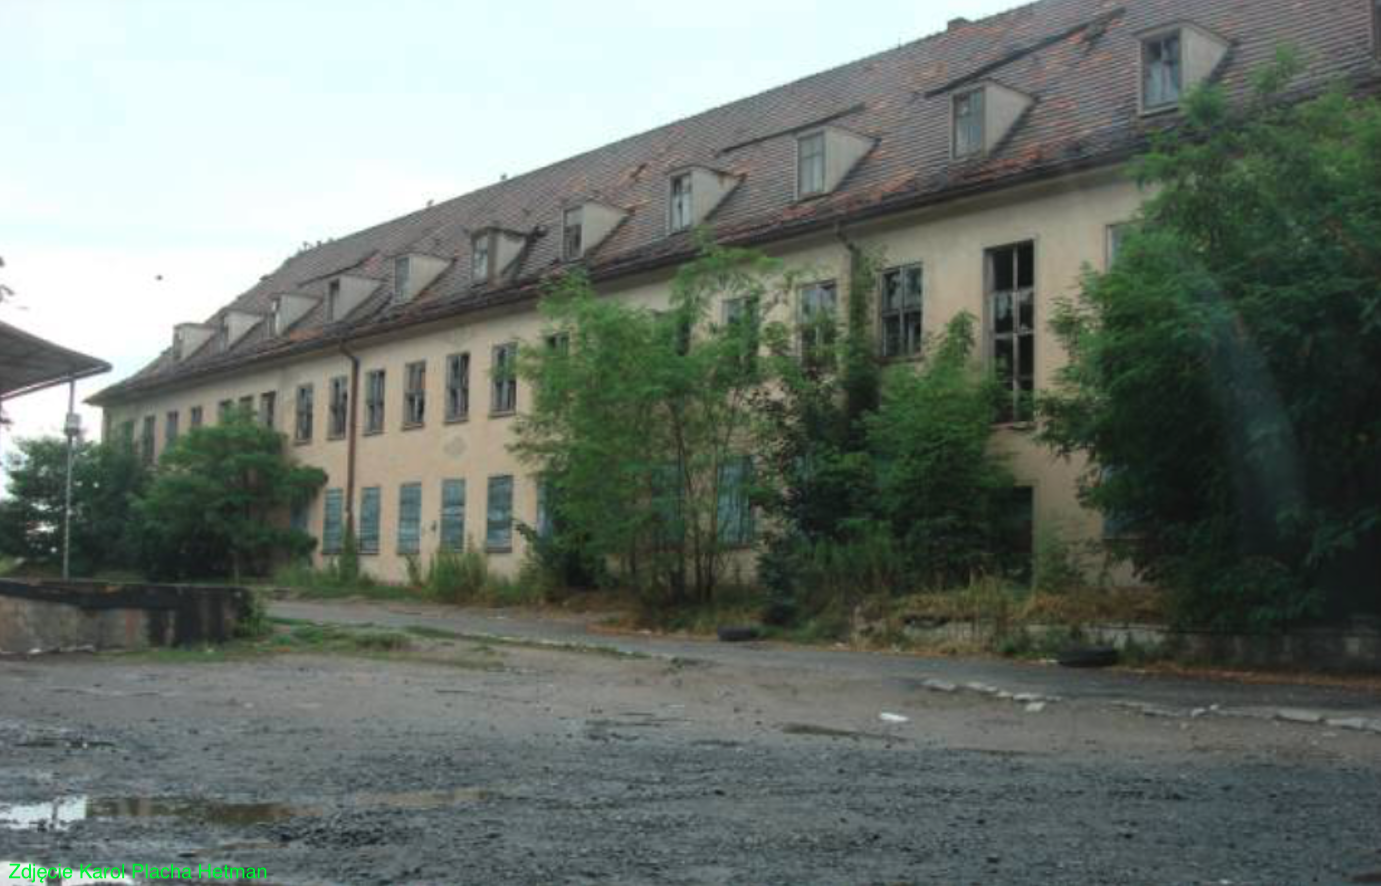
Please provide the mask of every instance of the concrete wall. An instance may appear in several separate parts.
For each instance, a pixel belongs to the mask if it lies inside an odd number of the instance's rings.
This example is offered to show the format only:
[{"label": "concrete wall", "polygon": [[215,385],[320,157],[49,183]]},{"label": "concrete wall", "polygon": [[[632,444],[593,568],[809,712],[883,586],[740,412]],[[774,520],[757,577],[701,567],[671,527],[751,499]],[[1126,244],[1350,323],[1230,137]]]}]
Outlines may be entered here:
[{"label": "concrete wall", "polygon": [[[466,533],[474,541],[483,541],[487,478],[505,474],[515,475],[514,516],[531,525],[536,515],[536,487],[507,448],[513,418],[489,415],[491,346],[512,340],[538,341],[542,331],[538,314],[530,309],[470,315],[383,341],[355,346],[361,361],[361,400],[365,372],[382,367],[388,372],[385,432],[359,439],[356,491],[369,485],[382,487],[381,552],[365,558],[368,571],[387,580],[401,580],[406,574],[405,560],[396,554],[399,485],[410,481],[423,483],[422,559],[437,548],[441,482],[449,478],[466,479]],[[1084,267],[1103,267],[1107,226],[1133,218],[1142,196],[1121,172],[1108,170],[849,228],[848,236],[864,248],[884,250],[888,264],[925,263],[924,330],[936,333],[960,310],[982,317],[985,299],[985,250],[1029,239],[1036,243],[1037,385],[1046,386],[1065,359],[1046,327],[1058,298],[1074,292]],[[277,427],[291,436],[295,387],[308,381],[315,384],[315,429],[311,443],[290,446],[294,456],[329,473],[329,488],[344,488],[347,441],[326,439],[329,378],[350,372],[347,358],[340,354],[323,354],[276,367],[254,369],[109,409],[108,429],[152,414],[160,423],[155,438],[161,451],[166,412],[178,409],[185,430],[190,406],[202,404],[208,422],[214,421],[217,401],[277,390]],[[1057,458],[1033,443],[1029,428],[996,430],[993,445],[1009,457],[1020,482],[1033,488],[1037,525],[1053,521],[1080,537],[1097,537],[1102,529],[1099,518],[1077,506],[1074,484],[1082,465]],[[769,250],[807,280],[838,280],[842,312],[846,310],[848,251],[836,237],[829,235],[783,243]],[[464,351],[471,353],[471,410],[467,422],[444,423],[445,356]],[[427,360],[427,419],[423,428],[402,429],[404,365],[415,360]],[[670,271],[602,288],[607,295],[634,304],[660,308],[668,302]],[[515,572],[524,554],[524,539],[515,531],[513,551],[492,556],[494,568]],[[310,512],[309,530],[320,538],[323,506],[319,498]],[[776,308],[780,319],[793,319],[797,307],[789,300]],[[530,393],[520,384],[519,411],[530,403]]]}]

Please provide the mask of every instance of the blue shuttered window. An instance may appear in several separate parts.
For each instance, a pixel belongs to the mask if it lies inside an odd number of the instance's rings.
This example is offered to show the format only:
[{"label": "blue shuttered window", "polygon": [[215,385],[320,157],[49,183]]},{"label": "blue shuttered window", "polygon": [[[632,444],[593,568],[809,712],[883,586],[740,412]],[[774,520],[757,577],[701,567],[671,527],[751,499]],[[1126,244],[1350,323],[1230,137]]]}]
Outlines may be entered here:
[{"label": "blue shuttered window", "polygon": [[486,549],[498,551],[506,551],[511,549],[512,541],[513,501],[513,477],[505,475],[490,477],[488,483],[486,534]]},{"label": "blue shuttered window", "polygon": [[422,488],[420,483],[405,483],[400,486],[399,503],[397,550],[399,554],[418,554],[420,550]]},{"label": "blue shuttered window", "polygon": [[358,548],[360,554],[378,554],[380,549],[381,523],[381,487],[368,487],[361,490]]},{"label": "blue shuttered window", "polygon": [[748,492],[752,477],[751,461],[747,458],[740,458],[721,465],[718,486],[717,519],[719,539],[722,544],[733,546],[746,546],[752,543],[754,530],[752,510]]},{"label": "blue shuttered window", "polygon": [[325,492],[322,538],[322,552],[328,554],[335,554],[341,551],[343,543],[343,491],[339,489],[330,489]]},{"label": "blue shuttered window", "polygon": [[440,545],[443,550],[458,551],[463,550],[465,529],[465,501],[466,485],[464,479],[449,479],[442,482],[440,532]]}]

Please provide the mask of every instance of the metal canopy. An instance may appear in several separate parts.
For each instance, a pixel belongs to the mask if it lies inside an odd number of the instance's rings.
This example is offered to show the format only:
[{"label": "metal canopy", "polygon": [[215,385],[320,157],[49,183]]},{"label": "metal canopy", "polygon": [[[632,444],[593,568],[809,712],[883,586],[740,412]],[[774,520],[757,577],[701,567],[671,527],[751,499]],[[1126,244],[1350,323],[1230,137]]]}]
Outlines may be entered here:
[{"label": "metal canopy", "polygon": [[0,400],[34,392],[45,388],[110,371],[111,365],[96,358],[67,349],[25,332],[0,321]]}]

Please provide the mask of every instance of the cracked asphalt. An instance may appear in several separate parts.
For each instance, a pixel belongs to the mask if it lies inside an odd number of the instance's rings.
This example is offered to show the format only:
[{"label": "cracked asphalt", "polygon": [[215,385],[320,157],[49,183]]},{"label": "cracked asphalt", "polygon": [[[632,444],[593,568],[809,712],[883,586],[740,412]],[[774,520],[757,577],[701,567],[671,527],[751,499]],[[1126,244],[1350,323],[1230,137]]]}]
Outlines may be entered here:
[{"label": "cracked asphalt", "polygon": [[[406,605],[279,603],[274,614],[316,621],[430,629],[409,655],[361,656],[290,654],[248,658],[61,655],[0,662],[0,860],[53,864],[232,865],[263,870],[270,883],[890,884],[907,883],[1352,883],[1381,874],[1381,735],[1328,722],[1381,720],[1381,697],[1367,692],[1079,672],[1002,662],[937,659],[593,633],[585,620],[524,617]],[[1269,720],[1282,709],[1307,712],[1319,722]]]}]

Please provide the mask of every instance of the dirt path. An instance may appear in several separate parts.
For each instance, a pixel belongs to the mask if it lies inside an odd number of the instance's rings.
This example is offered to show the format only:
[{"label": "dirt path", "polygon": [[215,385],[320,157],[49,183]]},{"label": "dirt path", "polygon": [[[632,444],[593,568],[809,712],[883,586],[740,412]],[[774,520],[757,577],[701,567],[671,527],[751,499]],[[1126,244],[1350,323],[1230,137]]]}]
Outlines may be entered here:
[{"label": "dirt path", "polygon": [[318,616],[340,621],[429,625],[406,652],[372,655],[49,657],[0,664],[0,859],[53,864],[231,865],[264,870],[271,883],[688,883],[1343,883],[1381,868],[1381,738],[1369,733],[1249,718],[1152,716],[1112,706],[1099,694],[1061,693],[1061,701],[1021,700],[926,686],[954,663],[620,638],[621,654],[464,639],[446,633],[527,633],[527,640],[589,641],[578,623],[481,631],[483,615],[460,615],[455,623],[373,607],[332,607]]}]

